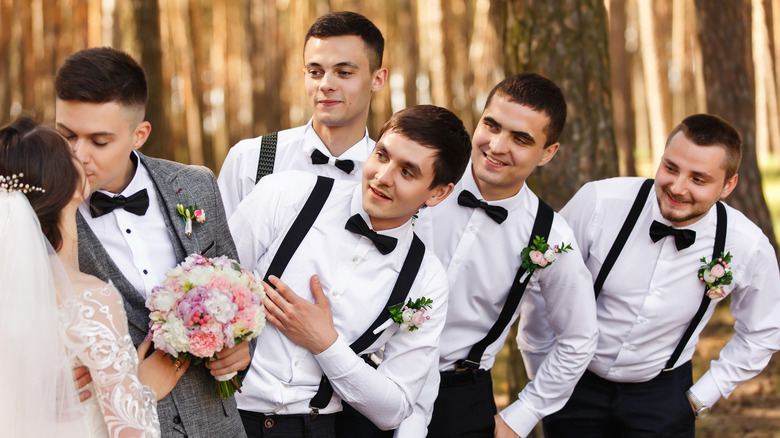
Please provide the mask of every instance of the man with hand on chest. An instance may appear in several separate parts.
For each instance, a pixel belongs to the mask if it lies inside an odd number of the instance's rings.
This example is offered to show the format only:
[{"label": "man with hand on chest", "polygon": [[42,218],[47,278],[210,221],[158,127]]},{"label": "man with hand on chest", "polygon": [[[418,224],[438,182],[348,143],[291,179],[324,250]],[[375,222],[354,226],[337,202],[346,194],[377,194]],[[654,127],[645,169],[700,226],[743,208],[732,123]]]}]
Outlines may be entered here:
[{"label": "man with hand on chest", "polygon": [[[266,312],[270,325],[261,333],[242,393],[237,399],[248,435],[254,437],[287,436],[332,436],[342,399],[382,430],[393,429],[410,414],[430,369],[437,361],[439,339],[447,310],[447,278],[439,262],[414,234],[411,219],[422,206],[433,208],[448,196],[466,168],[469,155],[469,137],[461,121],[448,110],[426,104],[399,111],[384,125],[375,149],[364,166],[362,182],[340,181],[293,170],[264,177],[229,220],[242,264],[266,280]],[[358,355],[378,351],[383,346],[383,362],[375,369]]]},{"label": "man with hand on chest", "polygon": [[304,41],[303,62],[304,85],[314,114],[306,125],[240,141],[231,148],[222,166],[218,180],[227,213],[229,217],[264,175],[285,170],[300,170],[336,179],[360,181],[362,167],[376,143],[368,137],[367,123],[371,97],[375,93],[381,91],[386,81],[388,72],[382,65],[384,39],[378,28],[367,18],[354,12],[341,11],[331,13],[318,18],[308,31]]},{"label": "man with hand on chest", "polygon": [[[595,356],[564,409],[544,419],[545,433],[551,437],[695,437],[695,420],[706,414],[721,397],[727,398],[738,385],[760,373],[780,344],[780,276],[774,250],[759,228],[738,211],[721,202],[735,188],[743,143],[733,126],[713,115],[700,114],[687,117],[671,131],[654,180],[639,178],[613,178],[586,184],[561,211],[574,231],[587,266],[594,278],[600,335]],[[693,384],[691,361],[700,333],[719,302],[728,295],[735,333],[699,380]],[[531,352],[545,349],[541,332],[536,344],[526,346]],[[527,319],[524,324],[543,332],[543,321]]]},{"label": "man with hand on chest", "polygon": [[[440,259],[447,270],[450,292],[447,318],[442,337],[438,366],[433,369],[425,390],[416,404],[414,413],[396,432],[397,437],[425,437],[427,432],[428,437],[526,436],[543,416],[562,407],[591,358],[597,336],[594,301],[590,287],[590,276],[582,261],[572,232],[563,219],[533,193],[525,182],[533,170],[551,160],[559,148],[558,138],[566,121],[566,102],[560,90],[552,81],[535,74],[519,74],[504,80],[492,90],[472,139],[471,163],[453,195],[434,209],[422,211],[417,226],[421,237]],[[535,378],[519,395],[519,399],[497,415],[490,371],[512,324],[520,312],[518,305],[523,295],[534,296],[544,303],[547,322],[560,341],[538,366]]]},{"label": "man with hand on chest", "polygon": [[[163,284],[166,272],[192,252],[211,257],[224,255],[237,258],[214,175],[208,169],[147,157],[137,151],[150,136],[151,126],[144,118],[148,92],[145,72],[127,53],[109,48],[92,48],[68,56],[55,77],[56,105],[56,127],[71,144],[74,154],[83,165],[91,187],[95,192],[90,199],[79,207],[78,222],[80,269],[116,286],[123,298],[132,340],[142,354],[148,349],[149,311],[144,304],[153,287]],[[162,351],[155,351],[139,365],[139,380],[155,389],[159,399],[157,407],[163,437],[245,437],[234,399],[220,399],[213,376],[244,370],[250,362],[250,343],[242,343],[220,352],[219,359],[204,365],[175,362]],[[206,213],[205,223],[195,223],[192,230],[185,230],[184,220],[177,210],[177,204],[197,206]]]}]

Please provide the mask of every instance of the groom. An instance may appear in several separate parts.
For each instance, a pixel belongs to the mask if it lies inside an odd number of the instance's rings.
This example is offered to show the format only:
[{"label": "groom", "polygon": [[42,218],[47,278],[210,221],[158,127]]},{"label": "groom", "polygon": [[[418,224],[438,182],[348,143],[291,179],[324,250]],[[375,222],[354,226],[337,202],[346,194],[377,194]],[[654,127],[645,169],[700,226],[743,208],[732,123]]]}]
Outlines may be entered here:
[{"label": "groom", "polygon": [[[145,301],[152,288],[163,283],[167,271],[190,254],[196,253],[211,257],[224,255],[236,259],[237,255],[226,221],[224,210],[214,176],[208,169],[143,156],[137,151],[149,137],[151,126],[144,118],[148,91],[144,70],[128,54],[109,48],[94,48],[77,52],[66,59],[55,79],[57,128],[69,141],[76,157],[82,162],[92,190],[97,192],[79,208],[78,221],[80,270],[114,284],[123,297],[131,337],[136,347],[144,341],[149,328],[149,311],[145,306]],[[157,391],[162,437],[244,437],[245,433],[238,415],[234,398],[219,399],[213,376],[244,370],[250,362],[250,349],[247,342],[219,353],[219,359],[207,365],[183,365],[156,351],[139,365],[139,378]],[[177,204],[196,205],[206,213],[206,222],[194,224],[191,235],[185,234],[184,220],[177,212]]]}]

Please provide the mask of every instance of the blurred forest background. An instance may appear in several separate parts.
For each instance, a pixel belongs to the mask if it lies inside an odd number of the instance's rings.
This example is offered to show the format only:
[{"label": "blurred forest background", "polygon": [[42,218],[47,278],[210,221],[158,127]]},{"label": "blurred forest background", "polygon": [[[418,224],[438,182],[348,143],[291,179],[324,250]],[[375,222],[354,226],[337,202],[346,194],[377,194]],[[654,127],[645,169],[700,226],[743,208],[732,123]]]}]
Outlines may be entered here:
[{"label": "blurred forest background", "polygon": [[[780,87],[780,0],[387,0],[383,2],[359,0],[0,0],[0,124],[6,124],[22,111],[34,111],[39,121],[54,121],[53,74],[68,54],[87,47],[111,46],[125,50],[142,62],[149,78],[151,95],[147,115],[154,131],[142,151],[148,155],[208,166],[217,173],[229,148],[239,140],[306,123],[310,113],[303,88],[302,57],[304,33],[316,17],[333,10],[354,10],[372,19],[386,37],[384,65],[391,72],[387,87],[373,97],[369,125],[372,138],[392,113],[409,105],[430,103],[453,109],[472,131],[491,88],[507,75],[528,71],[541,73],[561,85],[569,105],[569,117],[558,155],[529,182],[534,190],[558,210],[582,184],[591,180],[620,175],[653,176],[668,133],[684,116],[701,112],[717,114],[733,123],[743,136],[745,151],[737,189],[727,201],[759,224],[777,248],[767,199],[780,206],[780,117],[778,109]],[[712,416],[699,424],[698,436],[780,436],[778,366],[775,359],[760,376],[717,405]],[[500,403],[507,403],[525,384],[518,352],[509,341],[504,360],[495,370]],[[724,305],[703,338],[696,359],[699,374],[731,335],[728,309]]]}]

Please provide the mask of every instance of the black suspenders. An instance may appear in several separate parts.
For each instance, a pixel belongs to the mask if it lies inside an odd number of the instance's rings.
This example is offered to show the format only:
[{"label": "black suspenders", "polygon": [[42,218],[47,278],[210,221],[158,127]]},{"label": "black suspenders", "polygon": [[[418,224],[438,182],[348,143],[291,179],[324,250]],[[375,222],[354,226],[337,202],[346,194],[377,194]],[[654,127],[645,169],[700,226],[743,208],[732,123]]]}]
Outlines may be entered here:
[{"label": "black suspenders", "polygon": [[[520,302],[531,276],[527,276],[524,282],[519,282],[526,270],[521,267],[516,274],[507,298],[498,318],[485,337],[472,347],[466,359],[458,362],[458,367],[473,369],[479,369],[482,356],[486,348],[496,341],[510,322]],[[554,210],[540,198],[535,221],[531,233],[528,246],[532,245],[536,235],[548,241],[554,216]]]},{"label": "black suspenders", "polygon": [[277,142],[277,136],[278,132],[273,132],[262,136],[261,141],[261,148],[258,161],[257,171],[255,183],[259,182],[261,178],[272,173],[273,173]]},{"label": "black suspenders", "polygon": [[[653,179],[648,179],[642,185],[627,217],[596,278],[594,285],[594,292],[597,299],[607,277],[629,237],[641,212],[653,185]],[[698,326],[712,301],[706,294],[707,290],[706,285],[699,309],[687,328],[669,360],[664,367],[664,372],[672,369]],[[725,248],[725,244],[727,224],[727,216],[725,208],[721,202],[716,202],[717,217],[716,234],[713,249],[713,258],[719,257]]]},{"label": "black suspenders", "polygon": [[[281,277],[289,262],[321,211],[327,199],[334,184],[334,180],[330,178],[319,176],[311,193],[290,229],[285,236],[264,277],[267,283],[270,275]],[[365,333],[349,346],[358,354],[367,348],[379,338],[379,334],[373,334],[374,330],[390,318],[388,307],[404,301],[417,275],[425,253],[424,243],[414,234],[413,240],[393,289],[386,305]],[[311,401],[312,414],[316,415],[319,409],[325,408],[329,403],[333,393],[333,389],[327,378],[323,374],[317,393]]]}]

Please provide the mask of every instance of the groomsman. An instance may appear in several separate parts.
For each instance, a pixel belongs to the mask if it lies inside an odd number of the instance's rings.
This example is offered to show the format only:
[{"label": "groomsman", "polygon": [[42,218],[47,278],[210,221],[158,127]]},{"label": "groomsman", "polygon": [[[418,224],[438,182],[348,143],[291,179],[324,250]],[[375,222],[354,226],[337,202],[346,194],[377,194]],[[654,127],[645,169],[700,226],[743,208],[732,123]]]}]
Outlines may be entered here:
[{"label": "groomsman", "polygon": [[[365,163],[360,183],[332,179],[294,170],[264,177],[229,220],[242,264],[267,279],[265,304],[269,325],[260,336],[242,393],[237,398],[246,429],[250,437],[291,436],[335,436],[335,415],[340,410],[342,399],[382,430],[396,428],[409,413],[422,390],[429,369],[435,367],[440,336],[447,310],[447,278],[439,262],[414,234],[412,218],[422,207],[433,207],[446,199],[466,168],[470,147],[468,134],[457,116],[442,108],[427,105],[408,108],[395,114],[382,128],[376,147]],[[378,351],[384,346],[382,363],[375,369],[358,355]],[[365,436],[361,433],[342,436]]]},{"label": "groomsman", "polygon": [[[527,187],[526,180],[533,171],[551,160],[559,148],[558,138],[566,121],[566,103],[561,91],[552,81],[535,74],[519,74],[504,80],[492,90],[472,139],[471,164],[455,188],[455,195],[445,200],[437,208],[423,211],[416,226],[426,244],[431,247],[446,268],[450,287],[448,312],[440,346],[440,359],[415,407],[415,413],[395,432],[398,437],[425,437],[428,423],[428,437],[526,436],[542,417],[562,408],[592,356],[597,336],[594,302],[590,286],[590,276],[581,259],[580,251],[569,225]],[[531,296],[544,304],[540,314],[559,341],[538,366],[534,378],[519,395],[519,399],[496,415],[490,371],[512,324],[520,312],[518,305],[523,295]],[[554,254],[556,245],[562,251],[547,257],[546,266],[534,265],[536,270],[528,271],[532,254],[529,248],[537,237],[544,238]],[[537,247],[541,254],[548,248]]]},{"label": "groomsman", "polygon": [[388,72],[382,65],[384,39],[380,31],[370,20],[354,12],[343,11],[327,14],[317,19],[308,30],[304,41],[303,62],[304,86],[314,114],[306,125],[241,141],[231,148],[220,171],[218,181],[228,216],[235,211],[240,201],[246,197],[260,178],[270,173],[285,170],[300,170],[337,179],[360,181],[362,167],[374,147],[375,142],[369,138],[366,126],[371,96],[384,88]]},{"label": "groomsman", "polygon": [[[732,125],[713,115],[699,114],[688,117],[671,131],[654,181],[641,178],[615,178],[586,184],[560,212],[572,226],[587,266],[594,278],[600,334],[596,354],[565,408],[544,420],[545,430],[549,437],[694,437],[695,420],[704,416],[721,397],[727,398],[738,385],[760,373],[780,344],[780,276],[774,250],[759,228],[738,211],[721,202],[736,186],[743,142]],[[691,361],[700,334],[718,303],[730,296],[730,311],[735,320],[735,333],[701,378],[692,382]],[[524,323],[542,329],[543,321],[528,318]],[[544,344],[528,345],[532,350]]]},{"label": "groomsman", "polygon": [[[237,257],[214,176],[208,169],[147,157],[137,152],[150,136],[151,126],[144,118],[148,90],[144,70],[128,54],[109,48],[95,48],[80,51],[68,57],[58,71],[55,79],[57,128],[70,142],[75,155],[84,166],[93,194],[89,200],[80,206],[78,217],[80,270],[114,284],[123,297],[132,339],[136,347],[144,341],[149,328],[149,311],[145,306],[145,299],[154,287],[162,284],[167,271],[190,254]],[[173,361],[158,350],[140,364],[139,372],[140,380],[156,389],[158,397],[158,412],[163,437],[245,437],[234,399],[219,399],[213,376],[246,369],[250,360],[250,348],[247,342],[219,353],[219,359],[205,366]],[[177,210],[177,204],[196,204],[207,214],[205,224],[196,223],[190,235],[186,235],[183,221]],[[140,349],[143,353],[148,347],[148,341]]]}]

